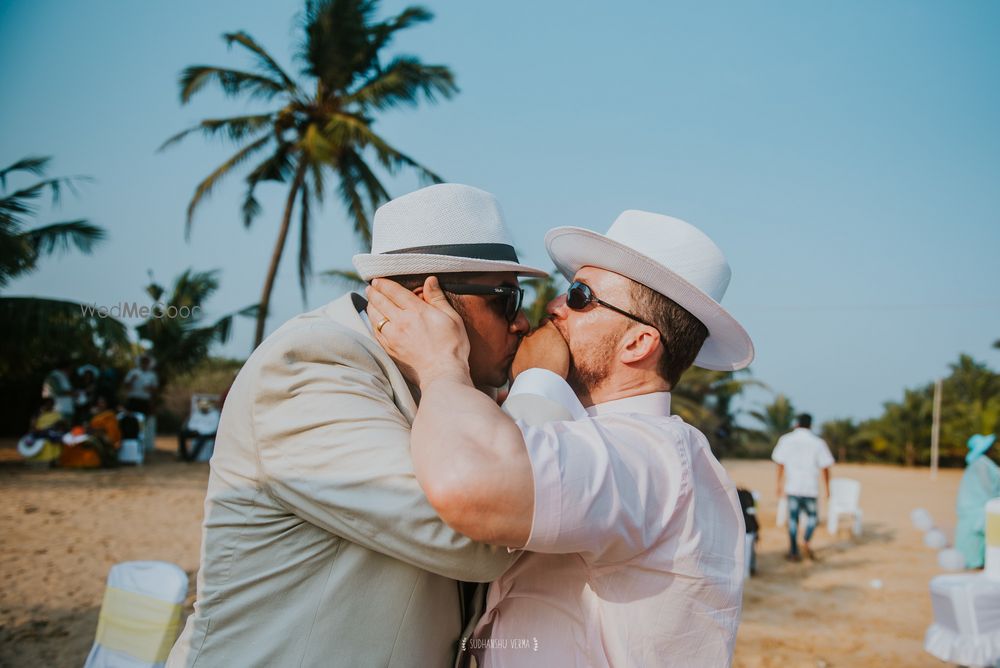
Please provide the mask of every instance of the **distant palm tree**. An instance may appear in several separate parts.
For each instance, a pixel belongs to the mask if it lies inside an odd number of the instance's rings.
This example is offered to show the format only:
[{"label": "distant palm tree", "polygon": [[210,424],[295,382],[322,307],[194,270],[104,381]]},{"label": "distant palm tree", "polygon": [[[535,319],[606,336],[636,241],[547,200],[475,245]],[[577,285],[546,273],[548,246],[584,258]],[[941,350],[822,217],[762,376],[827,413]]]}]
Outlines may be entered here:
[{"label": "distant palm tree", "polygon": [[236,315],[251,317],[257,314],[257,306],[249,306],[239,311],[225,315],[211,323],[206,322],[203,313],[207,300],[219,289],[218,271],[195,272],[188,268],[175,281],[169,295],[165,288],[151,279],[145,290],[161,310],[136,327],[139,337],[152,343],[151,353],[156,360],[161,393],[170,380],[180,374],[190,371],[207,359],[214,343],[226,343],[231,333],[233,320]]},{"label": "distant palm tree", "polygon": [[764,406],[761,410],[750,411],[750,415],[763,426],[756,434],[758,439],[769,444],[774,444],[784,434],[792,429],[795,419],[795,410],[789,398],[782,394],[778,394],[773,402]]},{"label": "distant palm tree", "polygon": [[426,181],[439,182],[441,178],[392,146],[372,130],[374,113],[400,106],[415,106],[423,99],[434,103],[439,95],[449,99],[457,90],[451,70],[443,65],[426,65],[414,56],[397,56],[384,65],[380,55],[397,31],[431,20],[433,15],[422,7],[408,7],[392,19],[375,21],[376,0],[322,0],[307,3],[302,22],[304,37],[296,53],[304,83],[296,82],[258,42],[245,32],[226,33],[223,37],[229,45],[237,44],[254,54],[254,72],[201,65],[188,66],[180,76],[180,97],[185,104],[209,82],[218,85],[227,96],[280,102],[280,107],[269,112],[206,120],[166,140],[161,150],[194,132],[238,142],[242,147],[198,184],[187,209],[187,233],[198,205],[223,178],[261,152],[268,155],[246,175],[247,188],[242,207],[244,225],[249,227],[261,210],[254,191],[261,181],[275,181],[289,185],[283,215],[261,295],[255,335],[255,346],[262,341],[273,285],[297,201],[300,212],[298,274],[304,300],[311,265],[310,232],[311,204],[322,202],[327,190],[327,172],[339,181],[338,194],[353,221],[354,230],[366,244],[370,242],[369,214],[390,196],[366,160],[369,156],[390,173],[412,167]]},{"label": "distant palm tree", "polygon": [[[104,230],[82,218],[29,228],[30,221],[38,214],[40,200],[49,193],[53,205],[58,205],[64,188],[76,193],[76,187],[85,177],[44,178],[51,157],[26,157],[0,170],[0,288],[5,288],[12,280],[35,271],[42,259],[74,248],[88,254],[105,236]],[[62,348],[58,356],[71,356],[74,351],[93,358],[110,348],[128,345],[126,329],[117,319],[85,313],[83,305],[71,301],[22,296],[0,296],[0,349],[4,350],[0,364],[0,374],[8,378],[34,372],[42,365],[51,364],[56,341]],[[8,177],[18,173],[29,174],[41,180],[7,193]]]}]

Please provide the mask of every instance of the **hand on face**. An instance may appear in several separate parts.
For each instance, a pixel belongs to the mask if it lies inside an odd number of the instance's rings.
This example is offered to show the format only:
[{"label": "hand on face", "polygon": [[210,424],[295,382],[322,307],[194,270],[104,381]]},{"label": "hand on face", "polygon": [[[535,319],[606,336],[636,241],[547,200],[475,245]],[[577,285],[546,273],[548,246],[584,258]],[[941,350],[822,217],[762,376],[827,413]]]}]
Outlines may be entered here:
[{"label": "hand on face", "polygon": [[469,376],[468,362],[470,345],[462,318],[451,306],[441,289],[436,277],[429,277],[425,282],[422,295],[418,296],[390,279],[375,279],[366,291],[369,302],[367,313],[372,324],[375,337],[398,365],[409,381],[423,386],[434,378],[444,375]]},{"label": "hand on face", "polygon": [[547,321],[522,340],[511,368],[511,380],[515,379],[523,371],[530,368],[542,368],[550,370],[565,379],[568,375],[570,363],[570,352],[568,344],[559,331],[551,321]]}]

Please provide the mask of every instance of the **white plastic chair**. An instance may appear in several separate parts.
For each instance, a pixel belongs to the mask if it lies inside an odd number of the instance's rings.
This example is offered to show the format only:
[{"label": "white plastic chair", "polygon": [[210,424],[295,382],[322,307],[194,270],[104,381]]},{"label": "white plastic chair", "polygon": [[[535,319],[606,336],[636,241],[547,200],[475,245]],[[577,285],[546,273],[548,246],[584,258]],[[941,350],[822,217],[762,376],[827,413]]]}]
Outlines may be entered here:
[{"label": "white plastic chair", "polygon": [[109,573],[94,644],[86,661],[85,668],[158,668],[163,667],[179,631],[182,608],[188,590],[188,578],[185,572],[174,564],[156,561],[135,561],[116,564]]},{"label": "white plastic chair", "polygon": [[[144,463],[145,450],[143,442],[143,437],[145,429],[145,423],[144,416],[140,413],[131,413],[138,423],[138,438],[123,438],[118,452],[118,462],[140,465]],[[117,415],[119,422],[128,415],[125,411]]]},{"label": "white plastic chair", "polygon": [[835,478],[830,481],[830,488],[831,494],[827,509],[828,532],[832,535],[836,535],[839,524],[840,516],[853,516],[854,520],[852,527],[852,531],[855,536],[861,535],[862,529],[863,512],[859,505],[861,489],[861,483],[857,480],[845,478]]},{"label": "white plastic chair", "polygon": [[992,581],[981,573],[940,575],[931,580],[930,589],[934,617],[934,621],[926,632],[924,646],[926,651],[942,661],[973,667],[993,666],[1000,658],[1000,583]]}]

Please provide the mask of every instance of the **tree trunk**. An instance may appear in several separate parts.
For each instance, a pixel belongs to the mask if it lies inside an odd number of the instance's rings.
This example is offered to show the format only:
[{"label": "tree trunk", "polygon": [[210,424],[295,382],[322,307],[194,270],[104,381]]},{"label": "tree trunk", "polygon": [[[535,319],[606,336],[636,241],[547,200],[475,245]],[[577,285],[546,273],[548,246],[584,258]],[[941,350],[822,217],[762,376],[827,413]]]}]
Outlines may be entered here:
[{"label": "tree trunk", "polygon": [[915,462],[915,448],[913,442],[907,442],[905,446],[905,464],[908,468],[914,466]]},{"label": "tree trunk", "polygon": [[838,463],[845,463],[847,459],[846,454],[846,446],[842,445],[839,448],[839,459]]},{"label": "tree trunk", "polygon": [[287,199],[283,217],[262,292],[256,322],[254,348],[260,345],[264,337],[265,322],[268,314],[270,297],[287,237],[295,201],[304,178],[306,162],[300,159]]}]

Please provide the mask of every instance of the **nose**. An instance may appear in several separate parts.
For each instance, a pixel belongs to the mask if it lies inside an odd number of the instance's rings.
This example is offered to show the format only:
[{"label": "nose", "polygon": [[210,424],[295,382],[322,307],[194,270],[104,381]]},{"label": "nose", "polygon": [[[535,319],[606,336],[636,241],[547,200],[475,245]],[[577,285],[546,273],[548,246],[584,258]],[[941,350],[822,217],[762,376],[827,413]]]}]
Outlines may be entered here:
[{"label": "nose", "polygon": [[519,336],[525,336],[530,330],[530,324],[523,310],[519,310],[514,321],[510,326],[510,332]]},{"label": "nose", "polygon": [[546,307],[546,313],[553,318],[565,318],[568,308],[566,305],[566,295],[563,294],[558,296],[549,302]]}]

